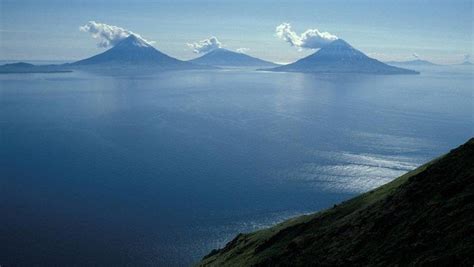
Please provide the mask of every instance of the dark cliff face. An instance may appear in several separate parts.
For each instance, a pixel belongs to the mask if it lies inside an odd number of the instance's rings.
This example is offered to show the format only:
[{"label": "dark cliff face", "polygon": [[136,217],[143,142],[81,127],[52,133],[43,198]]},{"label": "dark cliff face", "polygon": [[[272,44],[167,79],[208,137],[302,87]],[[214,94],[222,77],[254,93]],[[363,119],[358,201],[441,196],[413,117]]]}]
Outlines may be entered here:
[{"label": "dark cliff face", "polygon": [[474,138],[445,155],[379,188],[337,205],[333,208],[322,212],[294,219],[268,229],[249,234],[240,234],[222,249],[213,251],[199,263],[204,266],[301,266],[324,265],[434,265],[455,266],[462,265],[471,266],[474,262],[474,198]]}]

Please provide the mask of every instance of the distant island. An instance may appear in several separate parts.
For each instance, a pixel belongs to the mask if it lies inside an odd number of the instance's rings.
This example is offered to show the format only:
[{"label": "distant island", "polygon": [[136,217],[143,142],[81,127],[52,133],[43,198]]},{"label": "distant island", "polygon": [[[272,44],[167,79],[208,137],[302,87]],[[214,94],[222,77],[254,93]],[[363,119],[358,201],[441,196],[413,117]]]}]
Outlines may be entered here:
[{"label": "distant island", "polygon": [[142,68],[144,67],[162,69],[176,69],[180,70],[185,69],[202,69],[206,67],[177,59],[169,56],[159,51],[151,45],[138,37],[132,34],[118,43],[110,49],[102,53],[86,59],[80,60],[70,64],[66,64],[66,66],[77,68],[120,68],[127,67]]},{"label": "distant island", "polygon": [[135,35],[131,34],[111,48],[104,52],[86,59],[80,60],[75,62],[58,65],[36,65],[25,63],[21,63],[7,64],[0,66],[0,73],[23,73],[40,72],[44,73],[55,72],[70,72],[73,70],[101,70],[105,69],[126,70],[132,70],[136,69],[141,70],[178,70],[201,69],[210,69],[211,67],[180,60],[169,56],[159,51],[151,45],[146,42]]},{"label": "distant island", "polygon": [[190,62],[202,65],[207,65],[223,67],[255,67],[259,68],[268,67],[275,67],[279,65],[277,64],[247,55],[243,53],[234,52],[223,48],[218,48],[209,52],[202,56],[195,59],[190,60]]},{"label": "distant island", "polygon": [[399,65],[416,66],[438,66],[438,64],[433,63],[429,61],[420,59],[414,59],[416,60],[400,61],[389,61],[385,62],[386,64],[395,65]]},{"label": "distant island", "polygon": [[131,34],[108,50],[92,57],[71,63],[58,65],[34,65],[26,63],[19,63],[7,64],[0,66],[0,73],[25,73],[40,72],[44,73],[57,72],[70,72],[74,70],[106,70],[110,69],[131,70],[179,70],[202,69],[212,69],[218,67],[252,67],[263,70],[281,72],[341,73],[384,74],[418,74],[419,72],[412,70],[391,66],[369,57],[360,51],[354,48],[342,39],[338,39],[321,48],[314,54],[287,65],[280,65],[243,54],[220,48],[215,49],[200,57],[189,61],[183,61],[169,56],[159,51],[151,45],[135,35]]},{"label": "distant island", "polygon": [[5,64],[0,66],[0,73],[63,73],[72,72],[72,70],[64,67],[65,66],[59,65],[35,65],[23,62],[17,62],[19,63],[15,63]]},{"label": "distant island", "polygon": [[412,70],[391,66],[377,60],[369,57],[360,51],[354,48],[348,43],[340,38],[323,47],[313,54],[290,64],[263,70],[282,72],[300,72],[323,73],[352,73],[375,74],[419,74],[419,72]]},{"label": "distant island", "polygon": [[434,160],[404,175],[385,185],[321,212],[289,220],[273,227],[252,233],[238,235],[224,247],[213,251],[201,261],[200,266],[365,266],[369,265],[388,266],[426,265],[439,266],[470,266],[474,261],[474,201],[474,138],[442,157]]}]

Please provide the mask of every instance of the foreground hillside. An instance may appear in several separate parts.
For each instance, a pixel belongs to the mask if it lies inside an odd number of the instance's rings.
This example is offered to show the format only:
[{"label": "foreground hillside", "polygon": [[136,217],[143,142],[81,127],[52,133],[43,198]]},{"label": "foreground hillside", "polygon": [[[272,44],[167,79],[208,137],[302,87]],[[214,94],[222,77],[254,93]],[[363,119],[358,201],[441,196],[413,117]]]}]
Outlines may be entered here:
[{"label": "foreground hillside", "polygon": [[328,210],[287,221],[271,228],[248,234],[240,234],[220,250],[215,250],[203,259],[200,265],[205,266],[297,266],[320,265],[432,265],[455,266],[461,265],[472,266],[474,257],[474,138],[465,144],[453,150],[448,154],[398,178],[390,183],[335,206]]}]

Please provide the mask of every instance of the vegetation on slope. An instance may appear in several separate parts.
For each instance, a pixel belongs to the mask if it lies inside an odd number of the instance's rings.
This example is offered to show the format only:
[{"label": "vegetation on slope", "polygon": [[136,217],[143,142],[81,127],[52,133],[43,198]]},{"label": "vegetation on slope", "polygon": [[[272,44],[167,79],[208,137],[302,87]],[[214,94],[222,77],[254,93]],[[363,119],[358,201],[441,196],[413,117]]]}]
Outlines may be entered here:
[{"label": "vegetation on slope", "polygon": [[333,265],[439,265],[455,266],[460,265],[473,266],[474,257],[474,138],[447,154],[412,171],[379,188],[337,205],[328,210],[290,220],[270,228],[248,234],[240,234],[223,248],[212,252],[203,259],[200,265],[205,266],[290,266]]}]

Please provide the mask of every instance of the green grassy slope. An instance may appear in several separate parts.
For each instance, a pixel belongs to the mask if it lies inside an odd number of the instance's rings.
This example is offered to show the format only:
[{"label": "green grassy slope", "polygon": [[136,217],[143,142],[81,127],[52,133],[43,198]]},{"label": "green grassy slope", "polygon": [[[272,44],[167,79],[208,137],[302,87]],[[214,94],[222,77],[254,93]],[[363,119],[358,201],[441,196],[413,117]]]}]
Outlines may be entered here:
[{"label": "green grassy slope", "polygon": [[321,212],[296,218],[267,229],[247,234],[240,234],[220,250],[214,250],[201,261],[201,266],[303,266],[326,265],[410,265],[437,264],[454,266],[459,265],[473,266],[474,257],[474,138],[442,157],[434,160],[413,171],[406,174],[383,186]]}]

